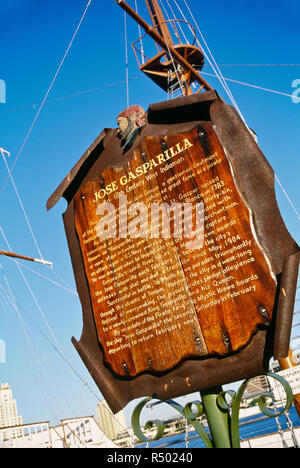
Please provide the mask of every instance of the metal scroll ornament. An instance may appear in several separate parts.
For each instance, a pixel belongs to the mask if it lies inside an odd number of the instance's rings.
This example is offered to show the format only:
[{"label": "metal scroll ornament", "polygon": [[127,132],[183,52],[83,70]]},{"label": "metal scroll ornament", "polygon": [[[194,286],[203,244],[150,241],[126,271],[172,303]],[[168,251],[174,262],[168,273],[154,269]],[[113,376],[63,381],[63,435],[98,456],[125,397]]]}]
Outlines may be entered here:
[{"label": "metal scroll ornament", "polygon": [[[247,385],[251,379],[247,379],[239,388],[237,392],[233,391],[222,391],[217,398],[217,404],[219,412],[227,412],[230,416],[228,429],[231,444],[231,448],[240,448],[239,415],[242,399],[246,389]],[[169,399],[163,401],[182,415],[193,427],[205,444],[206,448],[216,448],[216,442],[201,423],[196,419],[205,414],[205,402],[195,401],[189,403],[184,407],[175,401]],[[151,397],[146,398],[139,403],[134,410],[132,416],[132,426],[134,433],[140,442],[148,443],[159,440],[163,437],[165,428],[163,422],[159,420],[149,420],[144,426],[144,431],[156,427],[157,431],[153,438],[146,437],[142,430],[140,423],[140,416],[143,409],[151,400],[156,399],[155,394]],[[269,391],[260,395],[258,402],[259,407],[262,413],[270,418],[276,418],[288,412],[293,403],[293,392],[288,382],[277,374],[267,373],[266,376],[274,379],[282,385],[286,395],[286,405],[280,410],[276,411],[268,407],[265,402],[265,398],[272,395]],[[208,421],[211,428],[215,421]]]}]

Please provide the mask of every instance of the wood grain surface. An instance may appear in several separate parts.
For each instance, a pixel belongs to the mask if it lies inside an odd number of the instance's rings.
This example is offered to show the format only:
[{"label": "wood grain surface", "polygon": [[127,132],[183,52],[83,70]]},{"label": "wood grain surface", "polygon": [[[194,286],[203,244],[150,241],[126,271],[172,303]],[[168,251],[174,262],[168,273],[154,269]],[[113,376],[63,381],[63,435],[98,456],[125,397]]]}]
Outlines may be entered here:
[{"label": "wood grain surface", "polygon": [[[242,349],[249,341],[259,326],[268,326],[272,318],[276,289],[276,280],[270,269],[267,258],[258,243],[254,229],[255,214],[250,212],[235,182],[238,178],[213,127],[206,124],[187,133],[160,137],[145,137],[126,166],[120,169],[107,168],[98,180],[87,182],[75,197],[75,223],[90,291],[90,296],[99,342],[103,351],[105,363],[118,375],[132,377],[144,372],[163,373],[173,368],[186,358],[207,358],[213,355],[224,356]],[[170,220],[166,214],[173,203],[181,204],[183,220],[184,203],[193,206],[192,227],[196,227],[196,204],[204,227],[201,248],[190,248],[184,229],[180,238],[174,224],[171,210]],[[161,218],[171,230],[162,232],[154,219],[153,204],[161,207]],[[105,201],[115,207],[116,223],[113,215],[103,211]],[[100,235],[100,226],[110,228],[110,233],[105,240]],[[127,205],[119,206],[119,200],[126,200]]]}]

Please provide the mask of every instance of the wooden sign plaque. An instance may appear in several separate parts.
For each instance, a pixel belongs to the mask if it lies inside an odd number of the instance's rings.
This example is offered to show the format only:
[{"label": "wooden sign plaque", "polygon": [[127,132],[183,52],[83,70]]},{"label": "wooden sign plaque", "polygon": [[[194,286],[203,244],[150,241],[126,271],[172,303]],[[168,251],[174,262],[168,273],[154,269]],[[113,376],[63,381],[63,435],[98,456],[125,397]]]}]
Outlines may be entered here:
[{"label": "wooden sign plaque", "polygon": [[69,201],[64,220],[78,290],[83,310],[84,327],[80,341],[73,339],[74,344],[112,410],[117,412],[134,398],[155,393],[161,399],[178,396],[206,388],[257,375],[265,370],[271,356],[286,357],[288,351],[299,258],[299,249],[285,228],[276,203],[273,172],[258,147],[253,137],[232,108],[221,102],[214,91],[153,105],[148,110],[148,123],[132,148],[123,155],[116,129],[104,130],[48,201],[48,210],[63,196]]},{"label": "wooden sign plaque", "polygon": [[[179,364],[183,359],[227,354],[240,349],[248,343],[259,325],[270,324],[276,289],[276,279],[253,231],[252,215],[236,186],[228,159],[213,127],[207,125],[195,127],[191,132],[161,137],[146,137],[135,150],[133,158],[126,167],[119,169],[105,169],[100,179],[85,184],[75,197],[75,223],[91,295],[94,318],[105,361],[116,374],[132,377],[144,371],[164,372]],[[182,216],[186,202],[194,205],[194,219],[196,212],[195,204],[203,202],[203,241],[200,248],[187,249],[185,238],[174,238],[174,229],[169,238],[162,238],[162,228],[159,233],[153,225],[153,204],[160,205],[162,212],[176,202]],[[98,232],[100,222],[99,205],[108,201],[116,208],[118,230],[114,229],[115,238],[99,239]],[[130,225],[140,222],[141,210],[128,218],[131,206],[137,202],[141,203],[147,217],[148,238],[139,237],[139,231],[130,234]],[[127,218],[128,228],[123,234],[119,225]],[[120,207],[121,194],[126,204]],[[151,230],[158,238],[151,238]]]}]

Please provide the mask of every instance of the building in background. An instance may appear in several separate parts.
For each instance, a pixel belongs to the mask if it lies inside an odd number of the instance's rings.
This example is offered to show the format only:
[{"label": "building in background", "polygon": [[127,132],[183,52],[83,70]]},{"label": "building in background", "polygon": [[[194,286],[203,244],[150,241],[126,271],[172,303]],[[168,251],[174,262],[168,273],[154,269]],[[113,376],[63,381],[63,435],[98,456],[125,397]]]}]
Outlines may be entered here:
[{"label": "building in background", "polygon": [[103,401],[98,404],[96,409],[96,413],[99,425],[103,432],[112,440],[117,439],[118,435],[124,433],[127,427],[124,412],[123,410],[115,415],[112,413],[108,405],[104,399]]},{"label": "building in background", "polygon": [[[3,441],[3,432],[6,432],[6,429],[0,429],[0,448],[91,448],[114,448],[118,447],[105,436],[92,416],[82,417],[61,420],[61,424],[52,428],[49,422],[42,422],[27,424],[9,429],[11,436]],[[21,429],[23,435],[14,436]]]},{"label": "building in background", "polygon": [[249,397],[258,395],[269,391],[269,385],[267,377],[263,375],[252,378],[248,383],[246,389],[247,394],[246,395],[249,399]]},{"label": "building in background", "polygon": [[[12,392],[10,387],[7,383],[5,384],[1,384],[0,389],[0,428],[8,428],[12,426],[17,426],[22,425],[22,417],[18,415],[17,405],[16,401],[13,397]],[[13,429],[17,433],[11,434],[12,428],[1,432],[2,440],[7,440],[13,436],[15,437],[22,436],[22,428],[18,429]]]}]

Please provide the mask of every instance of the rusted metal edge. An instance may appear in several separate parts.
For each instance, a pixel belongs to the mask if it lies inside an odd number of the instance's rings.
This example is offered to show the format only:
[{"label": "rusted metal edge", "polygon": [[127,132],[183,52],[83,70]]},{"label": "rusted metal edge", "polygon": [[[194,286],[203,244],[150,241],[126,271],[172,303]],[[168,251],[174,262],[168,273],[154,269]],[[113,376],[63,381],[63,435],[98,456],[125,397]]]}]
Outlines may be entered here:
[{"label": "rusted metal edge", "polygon": [[290,339],[292,326],[293,314],[295,302],[297,283],[298,273],[300,258],[300,252],[296,253],[296,254],[288,256],[285,260],[278,288],[279,297],[278,298],[278,304],[276,314],[276,320],[274,342],[274,359],[279,360],[287,357],[289,353]]}]

